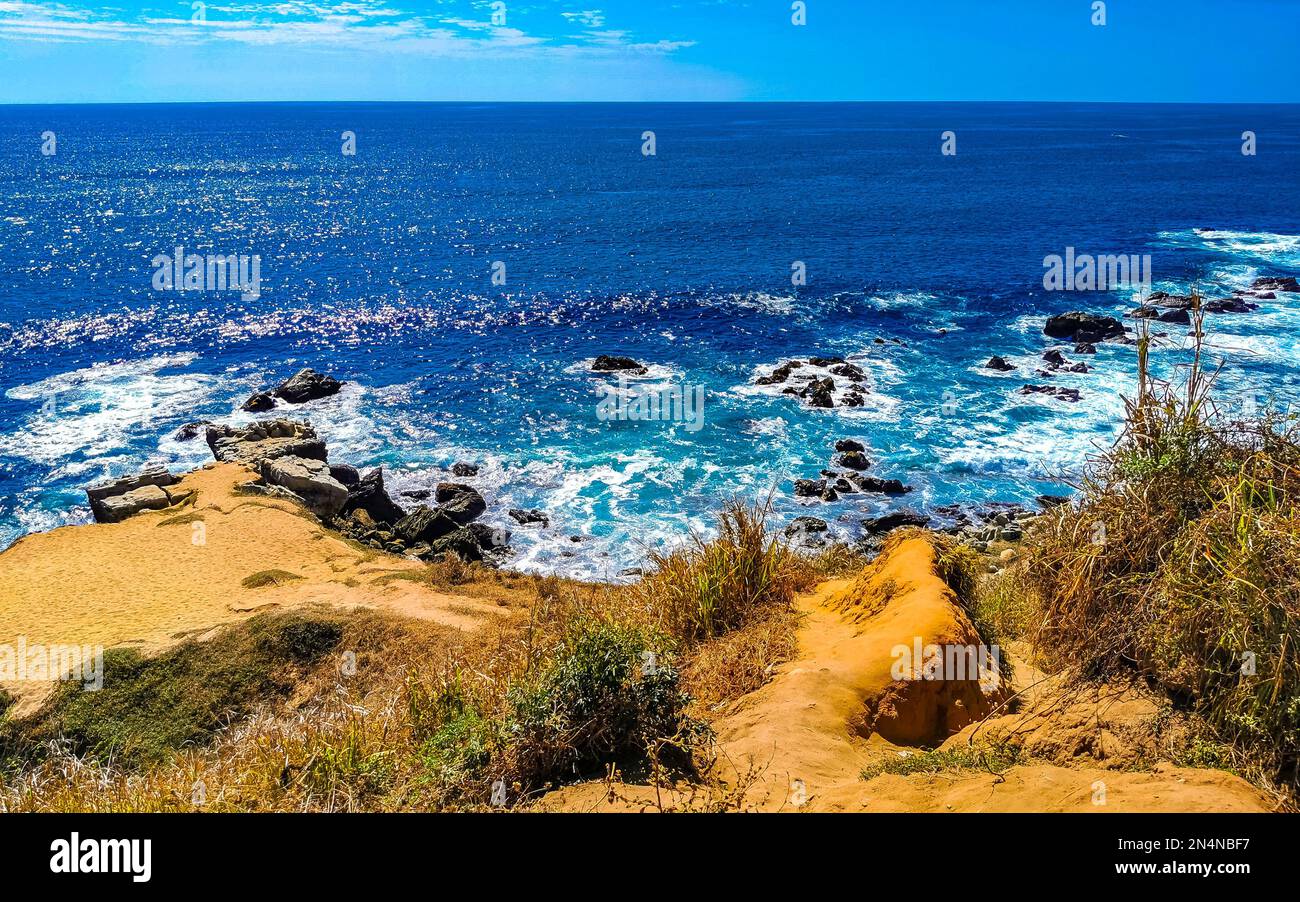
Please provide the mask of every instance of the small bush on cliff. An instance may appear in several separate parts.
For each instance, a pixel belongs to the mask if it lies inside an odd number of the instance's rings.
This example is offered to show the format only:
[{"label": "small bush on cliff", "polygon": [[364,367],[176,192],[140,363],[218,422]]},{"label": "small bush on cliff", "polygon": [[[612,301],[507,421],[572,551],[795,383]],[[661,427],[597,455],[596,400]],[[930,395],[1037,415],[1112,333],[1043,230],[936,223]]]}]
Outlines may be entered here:
[{"label": "small bush on cliff", "polygon": [[[1210,394],[1215,374],[1204,369],[1199,342],[1184,385],[1156,381],[1147,367],[1148,337],[1139,339],[1139,396],[1128,404],[1126,428],[1117,444],[1089,469],[1078,505],[1062,505],[1044,517],[1031,541],[1024,577],[1041,611],[1035,643],[1051,662],[1077,666],[1086,674],[1102,675],[1120,668],[1136,668],[1184,702],[1265,773],[1295,782],[1300,774],[1300,447],[1295,420],[1268,414],[1259,419],[1237,420],[1218,411]],[[1200,334],[1199,314],[1192,329]]]},{"label": "small bush on cliff", "polygon": [[681,689],[665,637],[640,627],[596,620],[574,622],[559,643],[541,658],[535,670],[518,677],[503,695],[493,696],[484,685],[467,679],[461,671],[453,671],[431,686],[414,680],[407,685],[410,720],[427,769],[434,780],[468,801],[489,802],[494,787],[511,787],[505,794],[509,804],[538,787],[590,773],[605,765],[652,766],[665,762],[684,766],[696,745],[708,735],[705,727],[685,714],[690,698]]}]

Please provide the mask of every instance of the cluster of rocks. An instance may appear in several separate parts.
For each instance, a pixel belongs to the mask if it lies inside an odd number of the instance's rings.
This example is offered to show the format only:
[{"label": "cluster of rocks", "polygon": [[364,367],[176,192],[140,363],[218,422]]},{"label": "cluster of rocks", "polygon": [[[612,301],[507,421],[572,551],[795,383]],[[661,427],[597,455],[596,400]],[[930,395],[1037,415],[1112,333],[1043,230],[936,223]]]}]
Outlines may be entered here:
[{"label": "cluster of rocks", "polygon": [[[753,384],[768,386],[794,382],[798,385],[787,385],[781,392],[803,399],[808,406],[818,408],[834,408],[836,404],[835,394],[837,390],[836,375],[847,382],[847,386],[838,402],[841,407],[860,407],[864,405],[866,396],[870,393],[863,383],[867,376],[860,367],[839,357],[812,357],[806,361],[795,359],[786,361],[775,368],[769,375],[756,378]],[[830,375],[820,376],[814,373],[794,373],[805,367],[825,369]]]},{"label": "cluster of rocks", "polygon": [[96,522],[115,523],[146,510],[160,510],[181,503],[193,494],[192,490],[177,488],[180,478],[170,473],[163,467],[152,467],[140,473],[90,487],[86,492]]},{"label": "cluster of rocks", "polygon": [[385,491],[382,470],[376,469],[350,486],[348,500],[330,525],[362,544],[391,553],[406,554],[427,560],[454,554],[467,561],[485,560],[507,548],[511,533],[476,521],[487,511],[486,502],[477,490],[467,484],[448,482],[438,483],[433,493],[436,506],[420,505],[408,513],[391,500]]},{"label": "cluster of rocks", "polygon": [[[1113,317],[1101,316],[1081,311],[1071,311],[1048,318],[1043,330],[1046,336],[1071,343],[1076,355],[1096,355],[1096,344],[1105,341],[1124,343],[1132,342],[1123,323]],[[1049,348],[1042,355],[1043,364],[1034,371],[1039,378],[1051,379],[1059,373],[1087,374],[1092,370],[1086,362],[1070,360],[1060,348]],[[1025,384],[1018,392],[1024,395],[1040,394],[1075,404],[1082,398],[1078,389],[1038,384]],[[1016,366],[1001,356],[994,355],[985,363],[985,368],[999,372],[1016,371]]]},{"label": "cluster of rocks", "polygon": [[294,404],[299,404],[336,394],[340,391],[344,383],[330,376],[319,373],[310,368],[305,368],[269,391],[255,393],[242,405],[242,409],[249,412],[264,412],[274,409],[279,399]]},{"label": "cluster of rocks", "polygon": [[[257,473],[260,479],[240,487],[242,491],[296,499],[314,513],[328,526],[369,547],[396,554],[408,554],[429,560],[453,553],[466,560],[483,560],[509,546],[510,531],[493,528],[477,521],[488,510],[484,498],[473,486],[452,482],[439,483],[433,491],[434,507],[422,504],[408,512],[387,494],[381,467],[363,476],[354,466],[328,463],[326,446],[308,423],[276,418],[240,427],[208,424],[205,438],[217,461],[242,464]],[[460,462],[452,467],[456,476],[476,476],[478,467]]]},{"label": "cluster of rocks", "polygon": [[871,467],[872,463],[865,455],[865,446],[860,442],[850,439],[841,439],[834,444],[838,456],[831,462],[845,468],[848,472],[832,469],[822,469],[817,479],[795,479],[794,484],[794,494],[798,497],[813,498],[826,502],[836,501],[841,494],[873,494],[902,495],[911,492],[913,488],[896,479],[887,479],[867,475],[863,472]]}]

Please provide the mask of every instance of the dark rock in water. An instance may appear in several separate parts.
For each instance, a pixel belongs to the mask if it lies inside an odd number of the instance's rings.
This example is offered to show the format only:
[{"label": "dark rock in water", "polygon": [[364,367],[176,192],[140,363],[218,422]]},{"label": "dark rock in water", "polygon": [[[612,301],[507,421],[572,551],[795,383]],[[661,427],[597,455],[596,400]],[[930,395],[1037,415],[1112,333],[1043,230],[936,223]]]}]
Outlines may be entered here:
[{"label": "dark rock in water", "polygon": [[821,495],[821,500],[824,502],[832,502],[838,500],[838,494],[832,486],[827,485]]},{"label": "dark rock in water", "polygon": [[1148,304],[1163,308],[1188,310],[1192,307],[1194,300],[1191,295],[1173,295],[1159,290],[1150,294],[1147,299]]},{"label": "dark rock in water", "polygon": [[1160,312],[1157,308],[1150,306],[1141,306],[1134,309],[1127,314],[1127,317],[1141,319],[1155,319],[1160,316]]},{"label": "dark rock in water", "polygon": [[341,388],[343,383],[327,375],[321,374],[310,368],[305,368],[276,387],[271,394],[293,404],[299,404],[336,394]]},{"label": "dark rock in water", "polygon": [[865,398],[859,391],[850,391],[845,393],[841,400],[842,406],[853,408],[865,406]]},{"label": "dark rock in water", "polygon": [[793,538],[814,533],[826,532],[828,528],[827,522],[819,518],[808,516],[801,516],[794,519],[784,530],[784,535],[788,538]]},{"label": "dark rock in water", "polygon": [[309,424],[286,419],[258,421],[245,427],[236,428],[226,425],[209,425],[206,431],[206,440],[217,461],[244,464],[256,469],[262,461],[282,456],[290,456],[324,461],[328,458],[325,443],[319,439]]},{"label": "dark rock in water", "polygon": [[905,509],[873,518],[865,519],[862,524],[866,532],[871,535],[881,535],[902,527],[911,526],[923,527],[930,522],[930,517],[912,510]]},{"label": "dark rock in water", "polygon": [[830,367],[829,371],[835,375],[844,377],[853,380],[861,380],[865,378],[865,374],[863,370],[854,364],[849,363],[845,363]]},{"label": "dark rock in water", "polygon": [[1091,371],[1087,364],[1080,362],[1071,365],[1065,368],[1065,371],[1069,372],[1085,374]]},{"label": "dark rock in water", "polygon": [[1237,297],[1224,299],[1215,299],[1207,301],[1203,308],[1207,313],[1248,313],[1258,309],[1257,305],[1246,302]]},{"label": "dark rock in water", "polygon": [[348,489],[330,475],[329,465],[321,459],[282,455],[260,460],[259,473],[267,484],[287,489],[302,500],[306,506],[320,517],[327,519],[338,515],[348,499]]},{"label": "dark rock in water", "polygon": [[263,412],[268,411],[274,408],[276,404],[275,399],[271,393],[267,392],[260,392],[253,395],[240,406],[244,411],[251,412]]},{"label": "dark rock in water", "polygon": [[836,492],[842,494],[847,494],[856,493],[858,490],[849,480],[842,477],[834,479],[833,483],[828,482],[828,486],[833,487]]},{"label": "dark rock in water", "polygon": [[813,357],[809,359],[810,365],[818,367],[828,367],[837,364],[844,364],[845,360],[841,357]]},{"label": "dark rock in water", "polygon": [[1300,284],[1295,276],[1285,277],[1258,277],[1250,287],[1254,290],[1275,290],[1300,293]]},{"label": "dark rock in water", "polygon": [[1159,315],[1158,321],[1167,323],[1182,324],[1191,324],[1191,316],[1188,310],[1184,309],[1173,309]]},{"label": "dark rock in water", "polygon": [[426,500],[432,497],[432,491],[423,489],[407,490],[400,493],[402,497],[409,498],[413,500]]},{"label": "dark rock in water", "polygon": [[1069,362],[1058,349],[1050,349],[1042,354],[1042,359],[1046,361],[1051,368],[1066,366]]},{"label": "dark rock in water", "polygon": [[985,365],[985,368],[1003,372],[1015,370],[1015,366],[1010,363],[1004,358],[995,354]]},{"label": "dark rock in water", "polygon": [[825,479],[816,480],[806,479],[799,479],[794,481],[794,494],[799,497],[820,497],[826,490],[827,484]]},{"label": "dark rock in water", "polygon": [[647,368],[633,359],[625,356],[607,355],[599,355],[592,363],[591,370],[597,372],[626,372],[636,375],[643,375],[648,372]]},{"label": "dark rock in water", "polygon": [[173,439],[177,441],[190,441],[206,431],[206,427],[212,424],[205,420],[185,424],[174,434]]},{"label": "dark rock in water", "polygon": [[169,489],[181,481],[179,477],[172,475],[164,467],[153,467],[139,473],[90,487],[86,492],[95,520],[102,523],[118,522],[146,510],[165,509],[192,493]]},{"label": "dark rock in water", "polygon": [[486,504],[480,493],[470,486],[456,483],[439,483],[435,490],[435,498],[441,506],[441,510],[449,517],[462,526],[476,519],[486,511]]},{"label": "dark rock in water", "polygon": [[1025,385],[1020,390],[1019,394],[1044,394],[1056,397],[1067,402],[1079,402],[1080,394],[1077,389],[1038,385]]},{"label": "dark rock in water", "polygon": [[1075,354],[1085,354],[1094,355],[1097,353],[1097,349],[1095,345],[1090,343],[1080,343],[1075,345],[1074,350]]},{"label": "dark rock in water", "polygon": [[912,486],[906,485],[896,479],[884,479],[866,476],[857,476],[854,480],[859,489],[863,492],[868,493],[898,495],[907,494],[914,490]]},{"label": "dark rock in water", "polygon": [[1079,343],[1093,343],[1122,337],[1126,333],[1123,324],[1113,317],[1097,315],[1080,311],[1072,311],[1050,317],[1044,327],[1044,333],[1051,337]]},{"label": "dark rock in water", "polygon": [[1071,500],[1070,496],[1046,494],[1042,494],[1037,496],[1036,500],[1041,507],[1048,509],[1064,504],[1068,504]]},{"label": "dark rock in water", "polygon": [[802,367],[803,363],[797,360],[792,360],[784,363],[774,369],[772,373],[768,376],[755,379],[755,384],[765,385],[778,384],[786,381],[794,369]]},{"label": "dark rock in water", "polygon": [[479,470],[478,466],[463,462],[457,462],[452,465],[451,472],[458,477],[472,477],[478,475]]},{"label": "dark rock in water", "polygon": [[349,488],[351,488],[359,483],[361,478],[359,472],[355,467],[345,464],[335,464],[330,466],[330,475],[337,481]]},{"label": "dark rock in water", "polygon": [[865,445],[855,440],[847,439],[843,439],[836,441],[834,448],[836,452],[865,452]]},{"label": "dark rock in water", "polygon": [[521,525],[537,524],[543,527],[549,527],[549,518],[547,514],[539,510],[535,509],[526,510],[522,509],[510,509],[507,514]]},{"label": "dark rock in water", "polygon": [[440,510],[421,505],[417,509],[400,520],[393,526],[393,532],[410,547],[421,543],[429,544],[458,530],[461,526]]},{"label": "dark rock in water", "polygon": [[377,468],[351,487],[341,513],[343,517],[356,510],[364,510],[377,523],[395,524],[406,516],[406,512],[392,500],[385,490],[382,468]]},{"label": "dark rock in water", "polygon": [[1275,292],[1271,291],[1255,291],[1250,294],[1253,297],[1260,300],[1275,300],[1277,296]]},{"label": "dark rock in water", "polygon": [[850,469],[861,471],[870,468],[871,462],[862,451],[848,451],[840,455],[839,460],[839,464]]},{"label": "dark rock in water", "polygon": [[822,408],[833,408],[834,404],[832,393],[834,389],[834,382],[830,377],[812,382],[807,390],[806,398],[810,406]]}]

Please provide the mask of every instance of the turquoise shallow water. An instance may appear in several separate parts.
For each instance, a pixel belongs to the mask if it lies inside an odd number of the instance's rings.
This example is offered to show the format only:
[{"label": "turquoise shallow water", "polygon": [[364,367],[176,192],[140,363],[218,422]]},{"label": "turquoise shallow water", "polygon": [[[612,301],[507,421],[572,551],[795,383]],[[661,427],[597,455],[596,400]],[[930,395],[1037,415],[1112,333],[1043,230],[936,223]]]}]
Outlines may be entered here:
[{"label": "turquoise shallow water", "polygon": [[[515,567],[609,577],[640,561],[645,547],[706,526],[722,497],[775,491],[780,516],[814,512],[853,537],[861,519],[896,507],[1033,498],[1112,438],[1134,367],[1130,348],[1103,344],[1088,374],[1057,375],[1054,383],[1081,391],[1078,405],[1017,393],[1049,344],[1040,331],[1048,314],[1078,308],[1119,315],[1132,306],[1131,292],[1045,292],[1043,257],[1073,247],[1088,253],[1151,254],[1155,289],[1222,295],[1263,275],[1300,274],[1300,108],[1094,105],[1059,104],[521,105],[306,104],[144,107],[8,107],[0,115],[0,546],[27,532],[87,519],[83,486],[155,460],[183,468],[209,459],[204,446],[171,438],[179,425],[199,418],[242,421],[241,401],[307,364],[349,381],[341,395],[302,406],[340,461],[388,467],[393,492],[428,487],[457,459],[475,462],[494,526],[510,507],[538,507],[551,514],[551,529],[515,529]],[[1231,403],[1288,403],[1296,397],[1300,298],[1282,292],[1249,315],[1213,317],[1209,335]],[[650,366],[638,387],[684,384],[704,391],[703,423],[615,422],[597,415],[602,384],[587,366],[600,353],[627,354]],[[875,473],[915,485],[905,502],[859,495],[822,505],[793,498],[790,482],[827,466],[834,439],[852,436],[869,445]],[[864,406],[819,411],[752,380],[786,358],[841,355],[864,370]],[[157,291],[152,259],[179,245],[191,252],[259,255],[261,293]],[[1186,327],[1171,327],[1154,357],[1167,373],[1185,360]],[[1240,154],[1243,121],[1266,139],[1255,158]],[[58,133],[58,154],[44,158],[32,134]],[[1005,375],[981,367],[996,352],[1019,367]],[[959,135],[955,158],[939,153],[944,130]],[[357,156],[340,153],[343,130],[358,134]],[[644,130],[656,131],[657,156],[641,155]],[[805,264],[807,284],[791,285],[793,263]]]}]

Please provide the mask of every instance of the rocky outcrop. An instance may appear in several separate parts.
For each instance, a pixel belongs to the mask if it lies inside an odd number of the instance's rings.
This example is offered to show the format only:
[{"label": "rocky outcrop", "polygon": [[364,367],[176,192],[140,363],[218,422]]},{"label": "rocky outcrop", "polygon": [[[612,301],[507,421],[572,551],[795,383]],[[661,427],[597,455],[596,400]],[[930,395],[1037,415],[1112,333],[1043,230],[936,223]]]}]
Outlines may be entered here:
[{"label": "rocky outcrop", "polygon": [[302,500],[307,507],[323,519],[331,518],[341,511],[349,496],[348,489],[330,475],[330,467],[324,460],[285,455],[260,460],[259,473],[266,484],[286,489]]},{"label": "rocky outcrop", "polygon": [[839,464],[850,469],[860,471],[866,470],[871,466],[871,462],[862,451],[852,450],[842,453],[839,457]]},{"label": "rocky outcrop", "polygon": [[1252,291],[1282,291],[1300,293],[1300,283],[1294,275],[1284,277],[1262,277],[1255,279],[1251,287]]},{"label": "rocky outcrop", "polygon": [[325,443],[320,440],[312,427],[306,423],[285,419],[259,421],[244,427],[232,427],[228,425],[210,425],[206,431],[207,443],[218,461],[243,464],[256,470],[264,460],[287,456],[325,461],[327,456]]},{"label": "rocky outcrop", "polygon": [[462,526],[476,519],[486,511],[487,505],[480,493],[470,486],[457,483],[439,483],[435,490],[435,500],[441,505],[440,509],[449,517]]},{"label": "rocky outcrop", "polygon": [[255,393],[242,405],[242,409],[249,412],[265,412],[274,408],[278,399],[294,404],[300,404],[337,394],[345,383],[306,367],[271,390]]},{"label": "rocky outcrop", "polygon": [[911,526],[922,527],[929,523],[932,518],[913,510],[906,509],[863,520],[863,528],[868,535],[877,536],[885,534],[899,528]]},{"label": "rocky outcrop", "polygon": [[1044,327],[1044,333],[1050,337],[1077,343],[1093,343],[1121,338],[1125,335],[1125,329],[1122,323],[1113,317],[1098,315],[1080,311],[1071,311],[1050,317]]},{"label": "rocky outcrop", "polygon": [[294,404],[299,404],[336,394],[340,391],[344,383],[327,375],[319,373],[310,368],[305,368],[276,387],[272,393],[278,398]]},{"label": "rocky outcrop", "polygon": [[341,517],[346,517],[355,511],[362,510],[376,523],[395,523],[406,516],[406,512],[390,498],[385,489],[382,468],[377,468],[348,487],[347,497],[338,514]]},{"label": "rocky outcrop", "polygon": [[115,523],[146,510],[160,510],[181,502],[193,493],[172,488],[180,482],[179,478],[169,473],[165,468],[155,467],[134,475],[124,477],[88,488],[86,492],[95,520],[102,523]]},{"label": "rocky outcrop", "polygon": [[995,354],[985,363],[985,368],[1002,372],[1012,371],[1016,369],[1014,365],[1010,363],[1004,358]]}]

